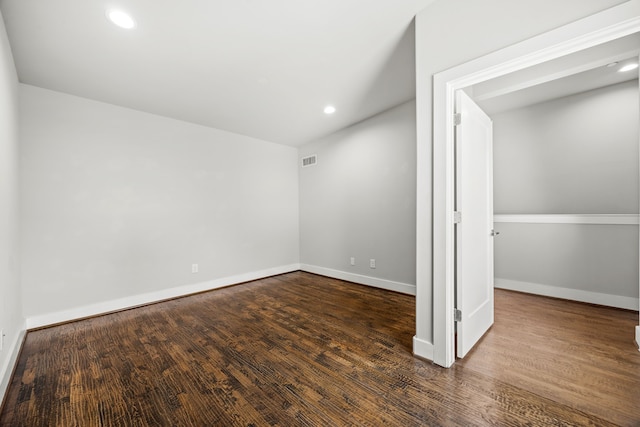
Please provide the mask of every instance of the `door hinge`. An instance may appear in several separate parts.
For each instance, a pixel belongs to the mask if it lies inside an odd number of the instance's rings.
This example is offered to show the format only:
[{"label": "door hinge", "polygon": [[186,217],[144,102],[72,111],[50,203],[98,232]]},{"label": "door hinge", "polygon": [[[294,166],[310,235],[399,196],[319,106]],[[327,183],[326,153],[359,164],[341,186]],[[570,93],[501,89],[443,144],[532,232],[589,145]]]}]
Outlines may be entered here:
[{"label": "door hinge", "polygon": [[462,320],[462,311],[458,309],[454,309],[454,320],[457,322],[461,322]]},{"label": "door hinge", "polygon": [[454,126],[460,125],[461,124],[461,120],[462,116],[461,113],[455,113],[454,116]]},{"label": "door hinge", "polygon": [[462,219],[461,212],[457,211],[454,211],[454,224],[458,224],[462,222]]}]

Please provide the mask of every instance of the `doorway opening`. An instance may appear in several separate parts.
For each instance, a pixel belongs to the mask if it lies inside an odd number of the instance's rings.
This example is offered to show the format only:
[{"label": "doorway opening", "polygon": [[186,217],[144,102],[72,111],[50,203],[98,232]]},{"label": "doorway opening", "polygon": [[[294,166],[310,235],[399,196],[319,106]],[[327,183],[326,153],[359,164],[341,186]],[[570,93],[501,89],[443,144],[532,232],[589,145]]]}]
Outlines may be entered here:
[{"label": "doorway opening", "polygon": [[[434,287],[433,302],[434,326],[433,361],[438,364],[449,368],[455,361],[454,331],[455,253],[455,161],[453,145],[454,135],[454,96],[458,90],[556,60],[630,35],[640,31],[640,2],[632,1],[560,28],[550,32],[438,74],[434,76],[434,222],[433,235],[434,239],[433,256]],[[636,338],[640,337],[640,327],[636,327]]]},{"label": "doorway opening", "polygon": [[[638,278],[639,132],[640,101],[637,69],[628,70],[630,64],[638,64],[640,33],[606,44],[609,54],[591,69],[556,80],[491,97],[479,95],[470,97],[493,123],[493,190],[495,215],[489,224],[481,224],[478,235],[468,244],[460,243],[459,230],[468,227],[469,212],[473,207],[456,205],[456,212],[463,210],[465,221],[456,225],[457,258],[463,257],[461,264],[457,263],[456,289],[478,276],[475,262],[486,257],[481,249],[469,249],[483,239],[491,244],[490,229],[495,249],[495,274],[486,281],[488,294],[496,288],[638,311]],[[463,331],[483,325],[481,319],[468,319],[464,316],[455,326]],[[460,347],[461,336],[458,332],[455,355],[462,359],[470,348]],[[483,162],[482,156],[475,155],[466,167],[472,170]],[[463,89],[466,94],[484,93],[481,85]],[[456,159],[460,154],[459,125],[456,129]],[[631,50],[613,54],[623,44],[630,44]],[[481,314],[463,306],[461,313]],[[467,302],[468,298],[456,300],[456,308]],[[464,185],[457,180],[455,189],[465,191]],[[480,287],[474,283],[470,288],[472,296]],[[482,180],[477,178],[472,184],[477,186]],[[482,189],[474,189],[474,195],[480,194]],[[476,151],[481,145],[474,141]],[[515,87],[528,86],[520,82]],[[460,245],[468,247],[461,252]]]}]

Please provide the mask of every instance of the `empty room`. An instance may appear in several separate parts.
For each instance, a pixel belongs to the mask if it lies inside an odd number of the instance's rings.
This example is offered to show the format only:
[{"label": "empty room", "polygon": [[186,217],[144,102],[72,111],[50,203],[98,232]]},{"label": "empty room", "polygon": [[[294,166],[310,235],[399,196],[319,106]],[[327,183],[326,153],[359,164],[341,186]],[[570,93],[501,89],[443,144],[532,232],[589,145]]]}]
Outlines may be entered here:
[{"label": "empty room", "polygon": [[[464,88],[485,109],[491,85],[523,73],[616,44],[629,64],[637,64],[640,0],[467,0],[241,1],[115,2],[0,0],[0,426],[259,425],[638,425],[640,394],[638,239],[638,76],[570,95],[585,102],[603,93],[594,109],[613,123],[602,138],[593,131],[597,120],[585,117],[578,138],[558,136],[558,149],[582,147],[580,168],[557,159],[523,132],[529,127],[554,128],[530,117],[570,115],[559,107],[533,113],[534,105],[492,114],[493,133],[466,125],[473,122],[456,101]],[[477,139],[492,134],[493,153],[476,143],[473,156],[464,157],[467,134]],[[554,221],[602,221],[596,224],[522,222],[547,215]],[[620,120],[632,125],[624,131],[614,127]]]}]

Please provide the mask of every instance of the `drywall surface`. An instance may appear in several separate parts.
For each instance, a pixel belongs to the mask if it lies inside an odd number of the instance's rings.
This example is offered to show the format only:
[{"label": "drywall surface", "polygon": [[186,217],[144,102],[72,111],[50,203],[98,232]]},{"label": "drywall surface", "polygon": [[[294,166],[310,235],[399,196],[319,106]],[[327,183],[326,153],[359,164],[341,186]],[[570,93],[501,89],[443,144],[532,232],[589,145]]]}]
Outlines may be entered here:
[{"label": "drywall surface", "polygon": [[[640,98],[637,80],[626,82],[494,115],[494,202],[496,214],[638,214],[639,133],[638,124]],[[630,225],[556,224],[536,224],[504,223],[495,226],[502,233],[495,241],[495,274],[498,286],[506,280],[540,285],[549,292],[549,286],[612,295],[638,298],[638,227]]]},{"label": "drywall surface", "polygon": [[[23,230],[22,237],[22,263],[25,316],[30,317],[212,280],[297,263],[299,254],[297,149],[205,127],[25,85],[20,85],[22,150],[21,162]],[[198,273],[192,273],[192,264],[198,264]]]},{"label": "drywall surface", "polygon": [[433,262],[432,241],[432,161],[433,75],[450,68],[606,9],[625,2],[620,0],[570,0],[559,2],[552,0],[488,0],[480,2],[469,0],[438,0],[416,15],[417,136],[417,250],[416,339],[424,343],[433,343],[433,292],[432,269]]},{"label": "drywall surface", "polygon": [[[415,285],[415,102],[411,101],[360,123],[300,148],[300,157],[317,154],[317,165],[300,169],[301,263],[323,268],[412,285]],[[376,259],[375,269],[370,267],[370,259]],[[356,265],[350,265],[352,256]]]},{"label": "drywall surface", "polygon": [[638,80],[626,82],[506,112],[492,116],[494,124],[494,209],[496,214],[623,214],[638,213],[638,181],[639,101]]},{"label": "drywall surface", "polygon": [[0,14],[0,183],[0,329],[4,333],[2,349],[0,351],[0,402],[4,394],[13,365],[13,360],[24,324],[22,313],[19,270],[19,257],[18,162],[18,80],[3,20]]},{"label": "drywall surface", "polygon": [[[630,225],[560,224],[541,224],[497,223],[494,228],[501,233],[495,240],[495,274],[497,285],[504,280],[585,291],[601,294],[638,298],[638,226]],[[605,302],[591,301],[598,304]]]}]

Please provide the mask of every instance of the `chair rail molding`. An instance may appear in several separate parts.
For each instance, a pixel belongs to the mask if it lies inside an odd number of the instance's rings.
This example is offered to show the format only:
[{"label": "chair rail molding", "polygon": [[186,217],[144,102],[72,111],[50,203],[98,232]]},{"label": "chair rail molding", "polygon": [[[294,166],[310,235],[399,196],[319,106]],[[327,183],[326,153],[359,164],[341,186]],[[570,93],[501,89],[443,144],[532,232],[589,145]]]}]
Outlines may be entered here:
[{"label": "chair rail molding", "polygon": [[640,222],[640,215],[636,214],[496,214],[494,217],[494,223],[521,223],[544,224],[590,224],[613,225],[638,225]]}]

